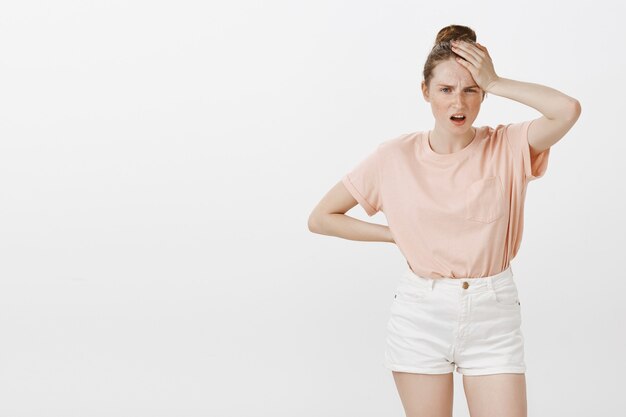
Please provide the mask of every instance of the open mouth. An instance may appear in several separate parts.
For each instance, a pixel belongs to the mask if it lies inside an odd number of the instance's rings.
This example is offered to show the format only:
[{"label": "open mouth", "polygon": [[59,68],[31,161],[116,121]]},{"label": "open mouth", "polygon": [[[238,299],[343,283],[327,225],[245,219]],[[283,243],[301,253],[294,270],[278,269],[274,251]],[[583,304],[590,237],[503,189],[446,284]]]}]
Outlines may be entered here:
[{"label": "open mouth", "polygon": [[466,116],[461,114],[455,114],[457,115],[452,115],[450,118],[451,122],[456,126],[463,126],[465,123]]}]

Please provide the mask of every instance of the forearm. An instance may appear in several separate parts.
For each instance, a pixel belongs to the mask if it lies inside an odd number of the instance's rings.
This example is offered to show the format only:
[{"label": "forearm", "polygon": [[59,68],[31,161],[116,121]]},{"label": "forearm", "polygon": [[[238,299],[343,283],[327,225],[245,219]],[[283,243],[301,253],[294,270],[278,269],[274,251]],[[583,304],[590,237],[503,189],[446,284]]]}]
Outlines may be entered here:
[{"label": "forearm", "polygon": [[518,81],[510,79],[499,77],[486,91],[493,94],[511,99],[534,108],[544,115],[547,119],[566,119],[571,118],[572,112],[575,111],[577,100],[561,92],[550,87],[534,83]]},{"label": "forearm", "polygon": [[394,241],[388,226],[362,221],[343,214],[326,214],[320,217],[317,227],[313,231],[319,234],[333,236],[356,241],[371,241],[388,242],[393,243]]}]

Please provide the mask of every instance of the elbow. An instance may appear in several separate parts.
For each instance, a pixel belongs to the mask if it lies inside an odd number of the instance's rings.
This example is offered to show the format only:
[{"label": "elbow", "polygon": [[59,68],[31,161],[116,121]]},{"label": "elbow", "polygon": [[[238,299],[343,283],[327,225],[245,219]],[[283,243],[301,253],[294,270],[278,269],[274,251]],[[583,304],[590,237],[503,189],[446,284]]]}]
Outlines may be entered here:
[{"label": "elbow", "polygon": [[573,99],[571,105],[570,116],[570,120],[573,121],[577,121],[581,113],[581,105],[579,101],[575,99]]},{"label": "elbow", "polygon": [[313,213],[309,216],[307,225],[310,232],[320,234],[320,223],[319,216],[314,213]]}]

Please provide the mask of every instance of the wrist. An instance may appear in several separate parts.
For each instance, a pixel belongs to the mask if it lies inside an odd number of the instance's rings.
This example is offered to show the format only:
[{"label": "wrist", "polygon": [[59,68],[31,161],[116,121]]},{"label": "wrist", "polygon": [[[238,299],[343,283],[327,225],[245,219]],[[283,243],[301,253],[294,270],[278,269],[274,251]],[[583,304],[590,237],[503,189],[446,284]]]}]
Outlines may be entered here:
[{"label": "wrist", "polygon": [[485,92],[490,93],[492,93],[494,89],[501,81],[502,80],[501,77],[497,76],[493,79],[493,80],[489,82],[485,90]]}]

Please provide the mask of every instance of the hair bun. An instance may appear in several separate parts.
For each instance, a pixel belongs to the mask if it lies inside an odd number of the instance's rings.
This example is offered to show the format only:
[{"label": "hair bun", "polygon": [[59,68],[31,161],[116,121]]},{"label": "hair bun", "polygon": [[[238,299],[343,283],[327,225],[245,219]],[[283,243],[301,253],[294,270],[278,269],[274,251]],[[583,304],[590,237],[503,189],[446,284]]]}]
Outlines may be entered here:
[{"label": "hair bun", "polygon": [[438,33],[436,37],[435,46],[444,43],[448,43],[452,40],[463,40],[471,42],[476,42],[476,33],[470,28],[466,26],[458,25],[450,25],[441,29]]}]

